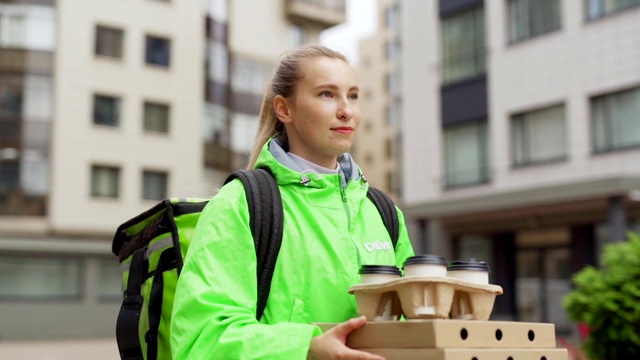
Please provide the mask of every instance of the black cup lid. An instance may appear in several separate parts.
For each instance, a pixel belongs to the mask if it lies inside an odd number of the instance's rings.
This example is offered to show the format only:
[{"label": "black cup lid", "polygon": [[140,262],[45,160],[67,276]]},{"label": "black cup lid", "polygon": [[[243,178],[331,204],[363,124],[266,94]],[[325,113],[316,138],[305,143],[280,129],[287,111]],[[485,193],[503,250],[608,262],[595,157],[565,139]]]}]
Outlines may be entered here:
[{"label": "black cup lid", "polygon": [[400,270],[396,266],[384,265],[362,265],[359,271],[359,274],[389,274],[396,275],[400,276],[401,274]]},{"label": "black cup lid", "polygon": [[451,261],[448,266],[448,270],[453,271],[459,270],[482,271],[490,272],[490,269],[488,265],[485,261],[476,261],[475,259],[471,259],[468,261]]},{"label": "black cup lid", "polygon": [[447,263],[446,259],[440,256],[429,254],[424,254],[420,255],[413,256],[407,259],[404,264],[403,267],[414,264],[429,264],[447,266]]}]

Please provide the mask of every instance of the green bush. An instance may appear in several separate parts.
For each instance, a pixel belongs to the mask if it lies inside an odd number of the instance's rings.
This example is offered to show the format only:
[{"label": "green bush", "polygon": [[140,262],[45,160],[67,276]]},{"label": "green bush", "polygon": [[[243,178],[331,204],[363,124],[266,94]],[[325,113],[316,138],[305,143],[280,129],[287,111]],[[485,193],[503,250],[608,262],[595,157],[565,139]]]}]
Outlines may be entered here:
[{"label": "green bush", "polygon": [[584,350],[590,359],[596,360],[629,359],[640,359],[640,234],[629,234],[629,241],[605,245],[601,270],[588,266],[573,276],[573,281],[576,286],[564,299],[563,304],[571,320],[588,325],[589,333],[583,346]]}]

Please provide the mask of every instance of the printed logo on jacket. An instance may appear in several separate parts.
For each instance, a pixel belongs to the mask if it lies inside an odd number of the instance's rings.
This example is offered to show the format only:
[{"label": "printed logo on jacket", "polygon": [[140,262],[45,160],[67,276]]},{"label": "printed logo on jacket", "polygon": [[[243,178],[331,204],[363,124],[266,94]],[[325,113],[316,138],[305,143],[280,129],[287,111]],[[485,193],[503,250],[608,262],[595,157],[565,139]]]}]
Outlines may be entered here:
[{"label": "printed logo on jacket", "polygon": [[364,245],[366,249],[370,252],[377,251],[381,251],[392,250],[392,245],[388,242],[382,242],[378,240],[378,241],[366,243]]}]

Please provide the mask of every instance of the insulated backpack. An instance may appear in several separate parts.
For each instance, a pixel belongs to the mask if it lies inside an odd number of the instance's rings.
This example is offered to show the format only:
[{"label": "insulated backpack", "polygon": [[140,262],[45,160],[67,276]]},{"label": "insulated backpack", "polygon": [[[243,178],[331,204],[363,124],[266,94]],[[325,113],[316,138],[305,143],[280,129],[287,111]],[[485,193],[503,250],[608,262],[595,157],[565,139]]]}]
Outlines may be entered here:
[{"label": "insulated backpack", "polygon": [[[123,281],[123,300],[116,324],[116,338],[121,359],[136,360],[171,359],[170,338],[170,324],[177,281],[198,219],[208,200],[193,198],[174,198],[164,200],[150,209],[127,221],[118,227],[112,243],[112,252],[119,258]],[[226,179],[225,184],[236,178],[240,179],[244,185],[250,217],[250,226],[256,248],[258,296],[256,319],[260,319],[266,306],[283,232],[283,218],[282,201],[277,183],[269,170],[260,169],[251,171],[243,170],[234,172]],[[390,235],[395,250],[399,234],[398,216],[393,201],[380,190],[370,187],[367,196],[376,206]]]}]

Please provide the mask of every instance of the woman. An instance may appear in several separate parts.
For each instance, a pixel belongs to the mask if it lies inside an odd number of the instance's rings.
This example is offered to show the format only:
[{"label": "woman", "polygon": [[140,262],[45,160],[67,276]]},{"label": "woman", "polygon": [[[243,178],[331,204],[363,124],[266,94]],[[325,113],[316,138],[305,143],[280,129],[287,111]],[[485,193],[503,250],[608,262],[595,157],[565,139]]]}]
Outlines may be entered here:
[{"label": "woman", "polygon": [[[399,265],[413,253],[402,215],[399,211],[400,235],[395,251],[390,247],[370,250],[364,245],[378,241],[390,243],[390,237],[376,208],[366,197],[368,183],[348,153],[360,121],[358,91],[353,72],[343,55],[321,46],[302,46],[285,54],[270,84],[262,104],[258,134],[248,168],[268,168],[274,175],[280,187],[284,211],[284,232],[267,305],[260,322],[256,320],[256,259],[243,185],[235,180],[224,186],[203,211],[188,252],[177,288],[171,331],[171,342],[175,359],[306,359],[330,359],[339,356],[346,359],[381,359],[377,356],[347,348],[345,343],[348,333],[366,324],[364,318],[357,318],[355,298],[347,292],[350,286],[359,282],[358,268],[363,264]],[[342,323],[323,334],[312,322]]]}]

